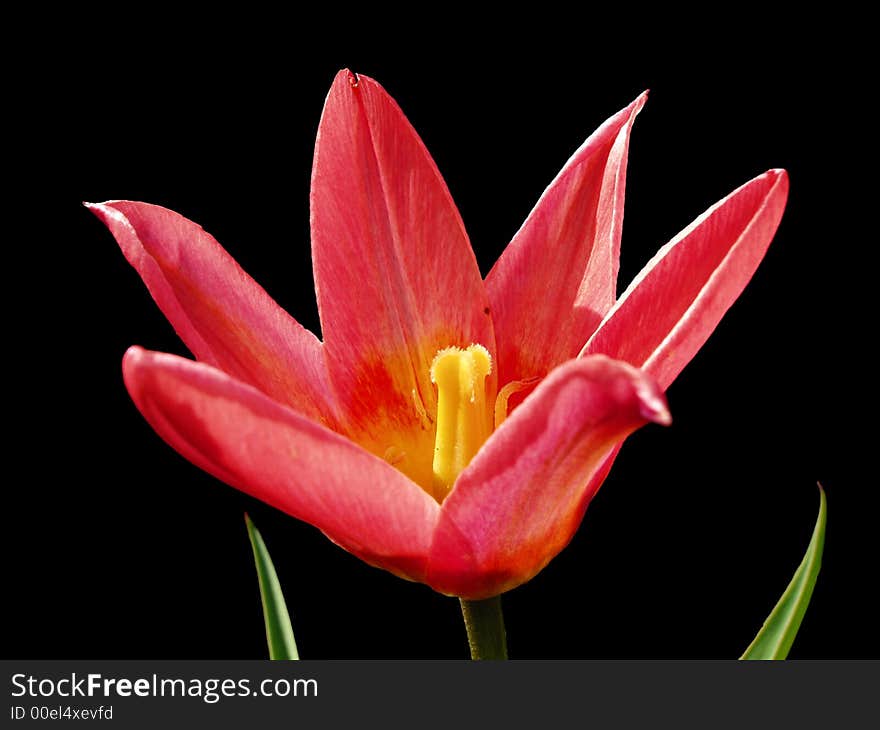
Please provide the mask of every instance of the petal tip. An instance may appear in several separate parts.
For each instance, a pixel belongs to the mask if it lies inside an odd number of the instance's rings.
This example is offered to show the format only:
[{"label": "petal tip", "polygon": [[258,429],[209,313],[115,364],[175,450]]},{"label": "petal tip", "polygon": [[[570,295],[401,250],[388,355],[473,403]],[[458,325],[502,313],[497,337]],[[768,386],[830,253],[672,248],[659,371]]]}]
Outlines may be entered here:
[{"label": "petal tip", "polygon": [[672,421],[671,415],[667,407],[662,401],[656,402],[643,402],[640,409],[640,414],[646,419],[660,425],[667,426],[671,425]]},{"label": "petal tip", "polygon": [[113,204],[121,201],[116,200],[110,200],[97,203],[83,201],[82,205],[108,226],[110,220],[117,220],[123,217],[122,214]]},{"label": "petal tip", "polygon": [[645,420],[665,426],[671,425],[672,419],[664,394],[653,380],[648,380],[640,383],[637,389],[639,401],[639,413]]},{"label": "petal tip", "polygon": [[631,125],[634,121],[635,117],[639,114],[647,102],[650,90],[646,89],[637,96],[615,116],[620,117],[626,120]]},{"label": "petal tip", "polygon": [[105,203],[95,203],[86,201],[82,201],[82,205],[96,216],[101,217],[105,207]]},{"label": "petal tip", "polygon": [[362,79],[361,75],[354,71],[346,67],[341,69],[337,72],[331,85],[331,90],[338,87],[356,89],[360,86]]},{"label": "petal tip", "polygon": [[114,203],[118,203],[123,201],[112,199],[110,200],[106,200],[102,202],[95,202],[83,201],[82,204],[85,207],[91,210],[93,209],[100,210],[105,208],[112,207]]},{"label": "petal tip", "polygon": [[143,359],[147,352],[144,348],[138,345],[131,345],[126,351],[123,357],[123,361],[131,361]]},{"label": "petal tip", "polygon": [[128,348],[124,354],[122,360],[122,365],[123,379],[130,391],[139,374],[143,372],[143,367],[154,353],[152,353],[139,345],[133,345]]},{"label": "petal tip", "polygon": [[756,180],[769,180],[772,185],[780,185],[787,190],[789,183],[789,175],[787,170],[783,168],[772,168],[756,178]]},{"label": "petal tip", "polygon": [[784,205],[789,193],[790,185],[789,175],[786,169],[782,168],[772,168],[765,173],[762,177],[769,180],[769,189],[766,195],[774,197]]},{"label": "petal tip", "polygon": [[142,393],[146,362],[150,353],[142,347],[134,345],[129,347],[124,354],[122,360],[122,371],[123,381],[127,391],[140,410],[142,402]]}]

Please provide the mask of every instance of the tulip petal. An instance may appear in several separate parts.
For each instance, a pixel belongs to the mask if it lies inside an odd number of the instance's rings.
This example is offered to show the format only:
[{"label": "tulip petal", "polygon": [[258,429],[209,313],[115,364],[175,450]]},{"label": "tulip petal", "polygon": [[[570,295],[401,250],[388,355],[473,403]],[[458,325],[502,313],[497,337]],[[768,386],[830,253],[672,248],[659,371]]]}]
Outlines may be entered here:
[{"label": "tulip petal", "polygon": [[427,582],[438,591],[475,600],[504,592],[530,579],[569,542],[610,463],[607,457],[628,434],[649,421],[670,422],[664,396],[652,378],[629,365],[600,356],[566,362],[550,374],[493,435],[460,476],[448,498],[443,502],[429,561]]},{"label": "tulip petal", "polygon": [[647,97],[647,92],[608,120],[577,150],[545,192],[485,280],[498,344],[499,384],[543,376],[555,366],[577,355],[615,301],[623,214],[628,146],[631,128]]},{"label": "tulip petal", "polygon": [[323,531],[330,539],[367,562],[413,580],[423,579],[426,557],[439,508],[435,501],[398,471],[336,433],[274,401],[261,392],[212,367],[183,358],[130,347],[123,360],[123,372],[127,388],[139,410],[161,437],[189,461],[225,482]]},{"label": "tulip petal", "polygon": [[603,353],[641,368],[655,377],[665,390],[708,338],[724,314],[744,289],[763,257],[781,220],[788,193],[788,176],[784,170],[771,170],[747,183],[710,208],[660,250],[636,278],[583,349],[582,354]]},{"label": "tulip petal", "polygon": [[[434,435],[428,417],[436,410],[436,395],[428,374],[435,353],[447,347],[480,343],[494,355],[495,344],[486,294],[461,218],[445,184],[427,150],[395,102],[375,80],[343,70],[334,79],[319,126],[312,177],[311,204],[312,251],[316,292],[331,376],[350,434],[377,454],[392,446],[420,463],[400,466],[415,479],[429,478]],[[386,437],[390,433],[422,433],[415,441],[402,447]]]},{"label": "tulip petal", "polygon": [[103,204],[85,204],[110,229],[127,259],[139,273],[154,299],[186,345],[198,360],[213,365],[310,417],[332,424],[334,407],[321,344],[314,335],[289,316],[257,283],[246,274],[216,240],[195,223],[174,212],[156,205],[130,201],[110,201]]}]

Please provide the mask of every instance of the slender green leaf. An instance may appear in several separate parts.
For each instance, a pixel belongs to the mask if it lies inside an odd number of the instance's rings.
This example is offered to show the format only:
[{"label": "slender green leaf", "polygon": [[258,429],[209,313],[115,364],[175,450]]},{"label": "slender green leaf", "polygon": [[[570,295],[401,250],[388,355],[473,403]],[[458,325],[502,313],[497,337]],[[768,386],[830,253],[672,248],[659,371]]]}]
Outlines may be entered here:
[{"label": "slender green leaf", "polygon": [[299,659],[298,652],[284,598],[275,569],[264,542],[259,532],[246,513],[245,519],[254,555],[263,609],[270,659],[275,660]]},{"label": "slender green leaf", "polygon": [[753,641],[740,659],[748,660],[774,660],[786,658],[800,626],[813,592],[820,568],[822,558],[827,517],[826,496],[820,484],[820,506],[818,518],[809,545],[802,561],[785,591]]}]

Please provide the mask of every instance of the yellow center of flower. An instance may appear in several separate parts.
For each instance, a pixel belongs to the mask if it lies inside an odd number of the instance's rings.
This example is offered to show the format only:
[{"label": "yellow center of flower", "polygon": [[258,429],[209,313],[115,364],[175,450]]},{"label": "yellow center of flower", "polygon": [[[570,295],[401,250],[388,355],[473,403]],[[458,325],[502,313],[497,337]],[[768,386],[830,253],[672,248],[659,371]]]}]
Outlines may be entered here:
[{"label": "yellow center of flower", "polygon": [[430,371],[431,381],[436,385],[438,394],[435,445],[433,460],[433,495],[440,503],[446,497],[461,472],[468,464],[488,437],[492,430],[491,417],[486,402],[486,378],[492,371],[492,362],[488,351],[482,345],[474,344],[464,349],[450,347],[439,351],[433,360]]}]

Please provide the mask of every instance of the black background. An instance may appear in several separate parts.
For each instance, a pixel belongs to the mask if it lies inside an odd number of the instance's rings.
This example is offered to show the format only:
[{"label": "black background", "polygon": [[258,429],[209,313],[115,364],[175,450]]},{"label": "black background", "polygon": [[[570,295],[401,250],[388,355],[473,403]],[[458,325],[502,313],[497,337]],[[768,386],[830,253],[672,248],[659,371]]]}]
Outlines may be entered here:
[{"label": "black background", "polygon": [[155,436],[131,403],[121,381],[120,358],[130,344],[187,355],[109,234],[79,203],[127,197],[168,206],[205,226],[276,300],[309,328],[318,329],[309,261],[308,192],[314,134],[334,72],[345,66],[374,77],[395,97],[430,149],[461,212],[485,274],[557,171],[592,130],[648,87],[652,95],[634,127],[630,153],[620,290],[660,246],[717,199],[771,166],[789,169],[792,189],[783,224],[756,276],[707,344],[668,391],[673,427],[649,427],[631,437],[570,546],[535,579],[504,597],[512,657],[736,657],[744,650],[790,578],[809,540],[818,507],[817,479],[828,488],[829,517],[825,563],[792,657],[880,657],[876,618],[876,475],[853,465],[872,448],[875,359],[868,357],[874,292],[859,283],[877,236],[867,223],[873,194],[864,53],[857,23],[818,22],[798,33],[756,17],[706,22],[699,30],[645,25],[643,41],[625,21],[504,19],[476,28],[463,16],[414,21],[380,35],[359,15],[340,8],[333,20],[310,21],[237,14],[186,19],[156,11],[134,19],[102,14],[57,19],[35,32],[32,19],[9,34],[25,33],[6,91],[14,132],[7,137],[6,273],[9,464],[3,496],[7,611],[2,653],[17,658],[261,658],[266,650],[256,578],[242,515],[247,510],[261,530],[279,571],[303,657],[465,657],[467,648],[456,601],[362,564],[311,528],[240,494],[189,465]]}]

